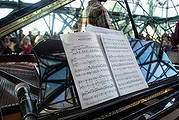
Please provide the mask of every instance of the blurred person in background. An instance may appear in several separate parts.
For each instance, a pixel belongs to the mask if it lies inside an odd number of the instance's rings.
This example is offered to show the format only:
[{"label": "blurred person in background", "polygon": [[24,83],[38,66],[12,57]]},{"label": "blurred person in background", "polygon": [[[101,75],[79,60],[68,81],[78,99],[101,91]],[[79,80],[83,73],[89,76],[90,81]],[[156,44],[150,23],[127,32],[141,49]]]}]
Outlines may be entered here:
[{"label": "blurred person in background", "polygon": [[45,40],[43,36],[42,35],[38,35],[35,39],[34,44],[35,42],[35,45],[39,43],[40,41]]},{"label": "blurred person in background", "polygon": [[24,37],[21,42],[20,46],[19,46],[22,50],[20,54],[30,54],[31,53],[31,49],[34,47],[31,45],[31,40],[29,36],[24,36]]},{"label": "blurred person in background", "polygon": [[88,4],[87,8],[83,11],[82,15],[78,20],[76,24],[75,24],[73,28],[74,32],[81,32],[85,31],[85,27],[90,24],[91,25],[101,27],[112,29],[114,29],[113,25],[107,10],[101,3],[101,2],[105,2],[108,0],[90,0],[88,3]]},{"label": "blurred person in background", "polygon": [[19,53],[23,50],[20,48],[19,49],[18,39],[15,37],[11,37],[8,39],[7,46],[6,48],[2,50],[2,54],[10,55],[14,54],[15,55],[21,54]]}]

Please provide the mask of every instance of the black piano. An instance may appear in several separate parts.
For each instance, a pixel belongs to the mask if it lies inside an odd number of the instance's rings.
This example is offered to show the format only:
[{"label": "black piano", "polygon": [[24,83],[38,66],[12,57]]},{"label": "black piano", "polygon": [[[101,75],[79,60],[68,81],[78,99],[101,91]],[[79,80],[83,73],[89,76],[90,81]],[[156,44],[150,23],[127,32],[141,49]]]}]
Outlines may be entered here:
[{"label": "black piano", "polygon": [[[78,120],[82,119],[99,120],[103,119],[116,120],[139,120],[143,119],[158,120],[170,113],[179,108],[179,103],[178,99],[179,93],[179,79],[177,70],[165,52],[163,52],[159,43],[152,41],[148,41],[136,39],[129,39],[129,41],[134,53],[142,73],[149,86],[148,89],[143,90],[125,95],[94,106],[86,109],[81,108],[77,93],[64,51],[60,40],[50,40],[42,41],[34,47],[32,55],[22,56],[16,56],[12,55],[6,56],[0,56],[1,66],[0,64],[1,93],[4,99],[1,98],[1,119],[8,119],[9,116],[13,115],[20,119],[24,117],[20,108],[20,105],[17,98],[13,92],[15,86],[21,82],[27,83],[30,87],[30,94],[32,98],[32,104],[35,111],[36,117],[39,120]],[[51,0],[47,0],[46,4],[40,0],[39,4],[35,4],[32,6],[28,6],[30,11],[26,14],[21,11],[21,17],[16,17],[9,22],[5,22],[14,16],[13,15],[3,19],[0,22],[3,23],[0,27],[1,31],[3,29],[0,33],[0,38],[35,20],[52,11],[51,8],[56,8],[61,7],[71,1]],[[39,10],[43,11],[37,15],[33,13]],[[15,26],[9,26],[10,23],[14,24],[18,21]],[[56,6],[55,2],[60,3]],[[23,72],[27,72],[24,76]],[[45,8],[46,13],[43,12]],[[17,15],[19,14],[15,13],[13,14]]]}]

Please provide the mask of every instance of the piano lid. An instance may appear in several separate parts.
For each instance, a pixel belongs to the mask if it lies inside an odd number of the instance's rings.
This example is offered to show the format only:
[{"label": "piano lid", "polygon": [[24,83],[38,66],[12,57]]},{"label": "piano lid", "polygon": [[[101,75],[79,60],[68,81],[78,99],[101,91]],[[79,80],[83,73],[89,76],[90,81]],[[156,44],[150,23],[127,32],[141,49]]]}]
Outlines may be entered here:
[{"label": "piano lid", "polygon": [[11,14],[4,18],[0,19],[0,38],[4,37],[4,36],[9,34],[15,31],[24,26],[29,24],[34,21],[50,13],[58,8],[59,8],[75,0],[46,0],[44,1],[42,0],[38,2],[29,6],[25,7],[24,8],[17,11]]}]

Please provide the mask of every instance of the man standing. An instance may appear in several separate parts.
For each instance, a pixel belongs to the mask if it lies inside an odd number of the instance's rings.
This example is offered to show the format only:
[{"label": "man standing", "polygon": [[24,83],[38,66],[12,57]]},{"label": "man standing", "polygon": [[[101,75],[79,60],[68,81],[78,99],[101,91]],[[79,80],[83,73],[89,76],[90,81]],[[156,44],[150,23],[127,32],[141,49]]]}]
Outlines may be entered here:
[{"label": "man standing", "polygon": [[103,4],[102,6],[101,2],[105,2],[108,0],[90,0],[88,3],[88,4],[87,8],[83,11],[83,13],[81,17],[77,22],[74,27],[75,31],[85,31],[85,28],[88,24],[96,26],[101,27],[112,29],[114,29],[112,25],[112,23],[109,16],[107,9],[103,7]]},{"label": "man standing", "polygon": [[18,42],[19,44],[24,36],[25,36],[22,29],[20,29],[18,35]]},{"label": "man standing", "polygon": [[29,34],[26,36],[29,36],[31,41],[30,40],[32,46],[33,44],[34,46],[35,37],[32,33],[32,31],[29,31]]}]

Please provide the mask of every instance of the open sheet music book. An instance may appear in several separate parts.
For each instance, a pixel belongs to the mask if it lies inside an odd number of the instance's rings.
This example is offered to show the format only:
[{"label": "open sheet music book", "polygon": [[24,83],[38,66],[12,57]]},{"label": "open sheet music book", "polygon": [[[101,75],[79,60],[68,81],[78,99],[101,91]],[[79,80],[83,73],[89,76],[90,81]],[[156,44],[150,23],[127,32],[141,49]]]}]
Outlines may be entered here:
[{"label": "open sheet music book", "polygon": [[147,88],[148,86],[144,79],[136,60],[127,38],[125,36],[122,32],[117,31],[113,30],[106,30],[111,34],[104,33],[103,28],[94,27],[95,32],[93,32],[93,27],[88,30],[92,32],[82,32],[78,33],[62,34],[61,38],[67,58],[72,74],[74,81],[78,94],[82,108],[83,109],[93,106],[120,96],[124,95],[140,90]]}]

